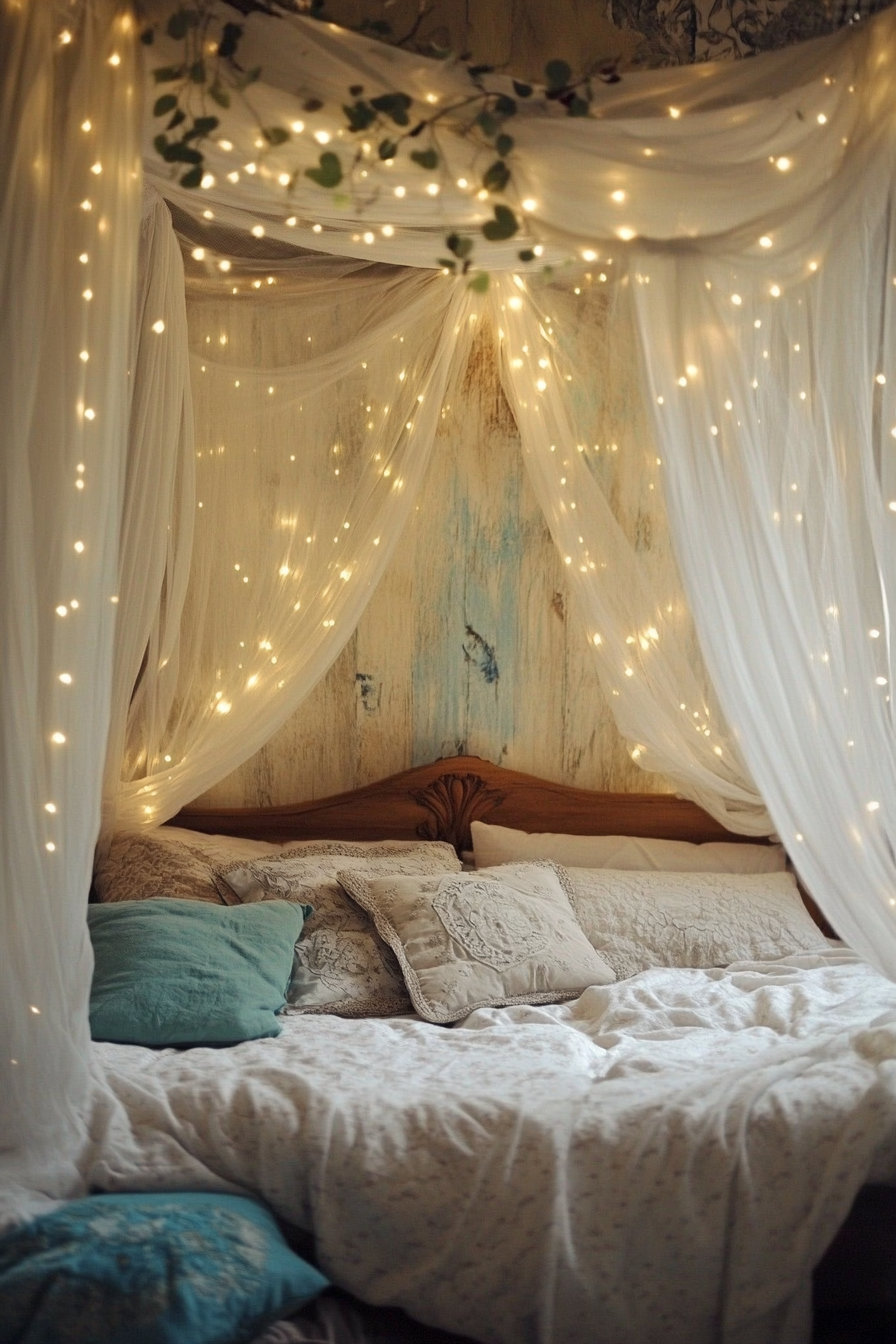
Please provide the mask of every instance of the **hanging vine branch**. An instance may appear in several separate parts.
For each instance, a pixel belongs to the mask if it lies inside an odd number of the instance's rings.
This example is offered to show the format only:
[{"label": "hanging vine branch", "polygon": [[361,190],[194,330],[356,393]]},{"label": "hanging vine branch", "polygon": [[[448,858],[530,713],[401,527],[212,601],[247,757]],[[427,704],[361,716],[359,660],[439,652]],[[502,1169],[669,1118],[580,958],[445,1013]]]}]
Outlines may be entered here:
[{"label": "hanging vine branch", "polygon": [[[396,90],[369,96],[362,85],[351,85],[341,109],[345,130],[356,144],[349,163],[332,147],[322,151],[315,162],[297,167],[287,177],[285,191],[291,192],[302,174],[325,190],[335,190],[347,179],[354,184],[355,172],[364,161],[365,137],[375,138],[378,159],[389,164],[403,152],[423,171],[435,172],[445,165],[437,134],[443,124],[469,143],[476,157],[486,151],[491,161],[479,175],[479,197],[492,203],[492,215],[477,231],[487,242],[506,241],[520,233],[523,223],[513,175],[515,142],[509,128],[522,100],[560,105],[570,117],[588,117],[595,94],[595,81],[618,82],[617,61],[599,62],[577,79],[565,60],[547,62],[543,87],[512,80],[513,94],[489,89],[485,81],[495,67],[464,60],[471,90],[438,110],[421,109],[407,92]],[[186,189],[200,188],[207,173],[205,146],[220,127],[234,97],[240,98],[255,120],[260,139],[267,149],[279,148],[294,139],[287,125],[265,125],[253,109],[249,89],[262,75],[261,67],[245,69],[238,58],[244,25],[222,17],[224,8],[278,19],[291,12],[323,19],[323,0],[228,0],[195,0],[172,11],[164,26],[168,37],[182,44],[182,57],[176,65],[155,67],[153,74],[160,91],[152,111],[166,122],[153,144]],[[445,271],[467,275],[473,270],[475,234],[451,232],[444,239],[447,255],[437,259]],[[400,46],[412,43],[428,10],[422,0],[416,22],[405,36],[396,39],[387,22],[366,20],[358,30]],[[532,237],[517,255],[522,264],[534,262],[543,250]],[[488,286],[488,271],[478,269],[469,282],[482,291]],[[310,114],[324,109],[319,98],[307,98],[303,109]],[[155,27],[146,28],[140,38],[147,45],[154,43]],[[432,54],[443,59],[451,53],[433,49]]]}]

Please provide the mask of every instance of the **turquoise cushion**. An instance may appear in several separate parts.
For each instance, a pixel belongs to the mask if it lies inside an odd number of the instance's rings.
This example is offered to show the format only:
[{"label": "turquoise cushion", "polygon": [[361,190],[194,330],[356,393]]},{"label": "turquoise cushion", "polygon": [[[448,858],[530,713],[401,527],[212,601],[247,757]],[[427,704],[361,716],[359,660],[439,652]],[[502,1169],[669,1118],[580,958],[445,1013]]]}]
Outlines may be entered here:
[{"label": "turquoise cushion", "polygon": [[271,1321],[294,1312],[328,1286],[328,1279],[289,1249],[269,1211],[248,1197],[200,1193],[99,1194],[74,1201],[0,1237],[0,1344],[228,1344],[251,1339]]},{"label": "turquoise cushion", "polygon": [[293,965],[294,947],[310,907],[280,900],[233,907],[221,907],[171,898],[88,906],[88,922],[95,960],[90,1007],[91,1032],[95,1040],[147,1045],[225,1045],[280,1033],[275,1014],[283,1008]]}]

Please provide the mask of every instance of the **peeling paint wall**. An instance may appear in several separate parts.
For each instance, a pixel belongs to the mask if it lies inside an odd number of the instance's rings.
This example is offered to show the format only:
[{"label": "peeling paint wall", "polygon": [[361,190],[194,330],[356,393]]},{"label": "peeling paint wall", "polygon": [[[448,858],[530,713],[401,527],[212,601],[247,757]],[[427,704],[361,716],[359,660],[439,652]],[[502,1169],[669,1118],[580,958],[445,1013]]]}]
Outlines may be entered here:
[{"label": "peeling paint wall", "polygon": [[[262,750],[203,797],[209,804],[257,806],[319,797],[348,790],[434,758],[468,752],[546,778],[590,788],[626,791],[667,790],[665,780],[641,772],[630,759],[600,690],[584,624],[568,594],[562,567],[525,474],[515,423],[501,390],[490,332],[479,332],[457,405],[447,409],[419,506],[361,623],[338,660],[297,713]],[[719,56],[733,57],[829,31],[853,14],[883,7],[884,0],[865,0],[845,6],[837,0],[596,0],[435,0],[420,33],[524,75],[538,73],[549,57],[563,56],[575,66],[615,54],[626,62],[652,65]],[[646,432],[636,375],[638,363],[633,334],[610,343],[597,316],[592,349],[594,374],[606,387],[603,436],[620,445],[611,486],[624,524],[657,573],[669,560],[668,539],[645,505],[634,465],[627,473],[624,446]],[[357,23],[362,15],[387,16],[398,32],[408,31],[417,11],[417,0],[398,0],[386,7],[370,0],[332,0],[327,9],[340,21]]]}]

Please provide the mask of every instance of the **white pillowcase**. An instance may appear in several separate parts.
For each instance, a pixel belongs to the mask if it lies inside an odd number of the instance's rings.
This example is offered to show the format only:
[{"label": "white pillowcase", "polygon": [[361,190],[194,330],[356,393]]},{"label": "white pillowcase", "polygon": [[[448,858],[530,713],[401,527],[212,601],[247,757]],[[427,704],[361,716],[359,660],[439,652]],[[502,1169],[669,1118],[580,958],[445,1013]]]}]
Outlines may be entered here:
[{"label": "white pillowcase", "polygon": [[643,871],[757,873],[783,872],[786,867],[786,854],[782,846],[731,842],[711,842],[700,844],[684,841],[616,836],[582,836],[553,833],[535,833],[473,821],[471,828],[477,868],[518,861],[550,860],[565,866]]},{"label": "white pillowcase", "polygon": [[115,902],[170,897],[221,904],[221,896],[215,884],[215,871],[280,853],[282,845],[248,839],[195,832],[181,828],[165,827],[121,832],[114,837],[108,853],[97,868],[93,880],[100,902]]},{"label": "white pillowcase", "polygon": [[572,906],[589,941],[622,980],[650,967],[723,967],[737,961],[769,961],[796,953],[826,951],[828,943],[804,906],[792,873],[756,874],[630,872],[588,868],[571,868]]}]

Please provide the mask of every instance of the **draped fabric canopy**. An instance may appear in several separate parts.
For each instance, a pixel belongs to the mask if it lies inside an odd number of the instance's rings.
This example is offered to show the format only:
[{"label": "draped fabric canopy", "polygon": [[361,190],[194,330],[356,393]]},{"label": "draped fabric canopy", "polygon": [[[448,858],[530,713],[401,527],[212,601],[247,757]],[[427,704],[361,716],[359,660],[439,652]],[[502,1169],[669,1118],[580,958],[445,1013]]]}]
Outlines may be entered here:
[{"label": "draped fabric canopy", "polygon": [[[891,221],[896,15],[891,10],[851,32],[756,61],[634,75],[603,91],[588,120],[519,105],[514,171],[528,236],[476,249],[492,280],[486,295],[438,272],[448,229],[475,230],[493,208],[475,189],[487,160],[445,119],[438,132],[443,167],[425,172],[402,151],[388,164],[362,149],[348,189],[331,194],[302,174],[324,143],[347,144],[340,107],[350,86],[413,94],[422,110],[447,104],[470,88],[464,68],[408,55],[311,20],[248,18],[240,60],[263,69],[249,106],[235,100],[210,150],[203,189],[183,189],[146,140],[143,227],[138,229],[136,29],[128,8],[107,0],[4,10],[4,161],[0,279],[13,322],[4,328],[10,421],[2,468],[8,583],[2,596],[4,685],[29,687],[2,704],[3,913],[15,936],[15,974],[0,978],[9,1047],[3,1054],[7,1186],[72,1191],[89,1088],[102,1097],[102,1077],[87,1075],[86,995],[91,971],[83,924],[90,851],[98,832],[106,739],[104,828],[159,823],[257,749],[299,704],[348,639],[413,507],[446,405],[457,401],[472,332],[489,324],[529,473],[588,624],[595,665],[635,760],[665,775],[736,831],[781,834],[820,907],[865,956],[896,977],[896,778],[890,680],[894,442]],[[593,430],[603,393],[581,319],[597,303],[610,323],[637,320],[655,437],[637,446],[646,479],[665,500],[681,573],[656,573],[614,513],[613,464]],[[258,122],[291,128],[288,143],[259,149]],[[151,63],[173,63],[178,50],[159,40]],[[526,243],[542,249],[537,265],[519,263]]]}]

